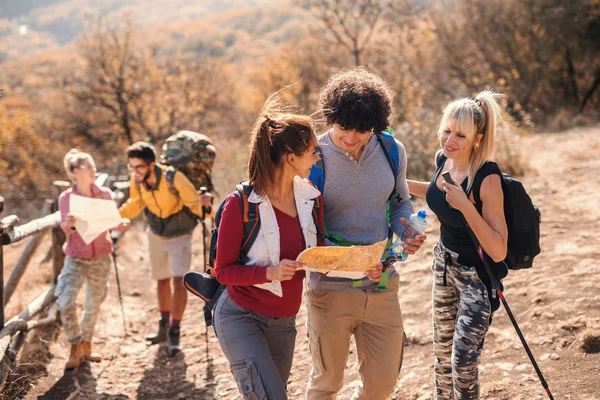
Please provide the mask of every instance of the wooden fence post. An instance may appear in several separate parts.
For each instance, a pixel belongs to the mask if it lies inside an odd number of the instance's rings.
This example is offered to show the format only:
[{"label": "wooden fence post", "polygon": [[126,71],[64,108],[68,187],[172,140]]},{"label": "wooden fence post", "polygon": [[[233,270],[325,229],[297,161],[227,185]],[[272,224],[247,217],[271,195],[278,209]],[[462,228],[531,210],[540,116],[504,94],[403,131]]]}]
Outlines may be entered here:
[{"label": "wooden fence post", "polygon": [[[62,247],[66,240],[66,236],[59,224],[59,226],[52,228],[52,249],[53,271],[53,283],[56,283],[63,266],[65,257],[63,252]],[[58,211],[58,198],[62,192],[70,186],[70,183],[65,181],[53,181],[53,198],[54,202],[52,211],[54,212]]]},{"label": "wooden fence post", "polygon": [[[30,236],[26,245],[22,253],[12,271],[8,279],[4,288],[4,295],[3,304],[6,305],[12,296],[26,270],[28,265],[32,258],[36,250],[39,246],[46,232],[46,228]],[[52,200],[46,200],[43,207],[41,218],[37,220],[41,223],[44,219],[43,217],[48,217],[52,206]],[[24,226],[22,227],[24,231]]]}]

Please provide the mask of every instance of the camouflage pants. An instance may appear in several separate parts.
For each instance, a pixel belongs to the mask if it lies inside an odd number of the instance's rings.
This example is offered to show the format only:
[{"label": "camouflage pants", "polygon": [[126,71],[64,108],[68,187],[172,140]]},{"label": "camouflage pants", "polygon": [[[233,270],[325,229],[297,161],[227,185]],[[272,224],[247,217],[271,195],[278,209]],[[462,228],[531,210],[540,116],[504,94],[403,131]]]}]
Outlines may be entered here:
[{"label": "camouflage pants", "polygon": [[[111,264],[110,256],[92,259],[75,258],[67,256],[65,260],[65,264],[58,280],[55,293],[60,310],[61,318],[67,339],[70,344],[79,344],[82,340],[91,341],[100,307],[106,296],[108,276]],[[85,300],[82,320],[80,325],[77,316],[76,298],[85,280],[86,284]]]},{"label": "camouflage pants", "polygon": [[457,254],[447,249],[439,242],[434,249],[435,259],[433,265],[433,323],[435,363],[434,367],[435,383],[435,399],[463,400],[479,398],[478,365],[484,337],[488,329],[491,310],[486,288],[479,278],[474,267],[457,264]]}]

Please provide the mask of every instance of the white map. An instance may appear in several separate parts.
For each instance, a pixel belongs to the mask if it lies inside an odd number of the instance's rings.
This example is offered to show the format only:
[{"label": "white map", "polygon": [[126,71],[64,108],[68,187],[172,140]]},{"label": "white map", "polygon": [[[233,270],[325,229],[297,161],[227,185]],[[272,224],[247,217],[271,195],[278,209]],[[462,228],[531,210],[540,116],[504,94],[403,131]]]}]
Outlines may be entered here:
[{"label": "white map", "polygon": [[87,246],[101,234],[110,229],[118,226],[121,222],[121,218],[115,202],[113,200],[97,199],[71,194],[70,199],[70,214],[76,218],[75,227],[79,234]]}]

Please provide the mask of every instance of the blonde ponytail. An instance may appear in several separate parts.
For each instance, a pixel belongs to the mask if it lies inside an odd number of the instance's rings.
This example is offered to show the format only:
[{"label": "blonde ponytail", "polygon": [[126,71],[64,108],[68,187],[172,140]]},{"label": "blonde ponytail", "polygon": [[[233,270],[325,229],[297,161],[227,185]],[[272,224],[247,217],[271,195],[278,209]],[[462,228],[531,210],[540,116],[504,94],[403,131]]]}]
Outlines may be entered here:
[{"label": "blonde ponytail", "polygon": [[[484,90],[477,95],[474,100],[470,98],[465,98],[453,101],[445,108],[440,127],[440,133],[450,125],[453,131],[459,131],[464,133],[468,139],[475,142],[469,161],[467,190],[471,189],[476,173],[485,162],[493,160],[495,153],[495,145],[499,132],[503,131],[505,126],[502,116],[502,110],[499,104],[499,100],[502,95],[489,90]],[[481,140],[477,141],[477,135],[482,134]]]},{"label": "blonde ponytail", "polygon": [[75,178],[73,174],[74,164],[73,165],[74,157],[80,152],[76,149],[74,148],[70,150],[69,150],[64,157],[63,162],[65,170],[69,179],[73,182],[75,181]]},{"label": "blonde ponytail", "polygon": [[74,169],[81,167],[83,162],[88,162],[90,165],[95,166],[94,161],[90,154],[82,152],[74,148],[67,152],[63,160],[64,167],[68,177],[72,182],[76,182],[76,179],[73,173]]}]

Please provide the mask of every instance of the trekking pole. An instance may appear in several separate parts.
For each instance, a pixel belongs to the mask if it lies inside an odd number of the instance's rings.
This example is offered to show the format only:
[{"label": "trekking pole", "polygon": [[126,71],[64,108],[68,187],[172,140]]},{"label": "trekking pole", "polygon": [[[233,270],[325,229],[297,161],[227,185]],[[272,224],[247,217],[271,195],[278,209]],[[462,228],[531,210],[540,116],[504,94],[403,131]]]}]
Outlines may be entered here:
[{"label": "trekking pole", "polygon": [[116,257],[116,245],[119,238],[121,234],[111,232],[111,237],[113,244],[113,249],[112,256],[115,273],[118,292],[118,296],[121,310],[123,323],[124,333],[125,337],[129,336],[128,335],[126,324],[124,309],[122,296],[120,283],[117,264]]},{"label": "trekking pole", "polygon": [[[204,272],[206,272],[207,266],[207,259],[206,238],[206,227],[205,223],[206,211],[206,207],[202,206],[202,215],[201,220],[202,224],[203,240],[203,268]],[[206,194],[208,190],[206,187],[203,186],[199,188],[200,194]]]},{"label": "trekking pole", "polygon": [[493,270],[488,261],[483,255],[483,251],[477,239],[467,223],[467,227],[473,241],[476,245],[479,255],[483,263],[487,273],[490,278],[493,289],[496,290],[497,294],[501,301],[526,352],[537,374],[540,381],[548,396],[552,400],[554,400],[553,396],[545,379],[518,325],[516,320],[513,315],[500,287],[500,283],[494,274]]},{"label": "trekking pole", "polygon": [[542,385],[550,399],[553,400],[553,396],[545,379],[521,331],[505,299],[502,291],[498,288],[496,290],[498,295],[522,343],[533,366],[540,380]]}]

